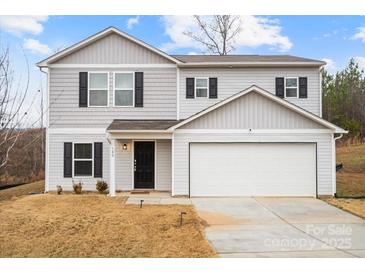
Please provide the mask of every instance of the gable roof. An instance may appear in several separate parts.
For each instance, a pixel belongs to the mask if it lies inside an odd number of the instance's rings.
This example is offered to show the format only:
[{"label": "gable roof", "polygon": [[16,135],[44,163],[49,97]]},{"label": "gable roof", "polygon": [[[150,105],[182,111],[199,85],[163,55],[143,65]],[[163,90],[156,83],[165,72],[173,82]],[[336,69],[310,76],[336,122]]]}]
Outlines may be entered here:
[{"label": "gable roof", "polygon": [[230,102],[239,98],[246,94],[252,92],[256,92],[273,101],[284,106],[301,115],[322,125],[330,129],[334,130],[334,133],[347,133],[349,132],[329,122],[316,115],[301,108],[283,99],[278,97],[267,91],[255,85],[253,85],[248,88],[237,93],[199,112],[180,122],[175,125],[170,127],[168,130],[174,130],[216,109],[225,105]]},{"label": "gable roof", "polygon": [[324,61],[305,58],[296,56],[288,55],[171,55],[175,58],[185,63],[213,62],[227,62],[231,63],[242,62],[298,62],[313,63],[315,62],[322,65],[326,64]]},{"label": "gable roof", "polygon": [[202,67],[227,66],[272,66],[299,66],[320,67],[326,64],[324,61],[317,60],[288,55],[227,55],[223,56],[219,55],[170,55],[114,27],[109,27],[59,52],[37,63],[37,67],[46,67],[50,64],[63,58],[91,44],[112,33],[119,35],[163,57],[177,65],[183,67],[189,66]]},{"label": "gable roof", "polygon": [[109,27],[69,47],[35,64],[39,67],[45,67],[49,64],[58,60],[74,52],[83,48],[104,37],[112,33],[119,35],[143,47],[148,49],[153,52],[177,64],[181,63],[181,61],[154,47],[118,29],[113,27]]}]

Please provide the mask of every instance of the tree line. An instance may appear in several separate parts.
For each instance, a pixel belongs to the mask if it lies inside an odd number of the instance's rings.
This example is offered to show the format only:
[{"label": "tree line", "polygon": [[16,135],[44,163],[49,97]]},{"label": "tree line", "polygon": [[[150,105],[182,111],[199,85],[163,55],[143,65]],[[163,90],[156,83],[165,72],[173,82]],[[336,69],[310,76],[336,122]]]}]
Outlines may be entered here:
[{"label": "tree line", "polygon": [[350,132],[343,137],[346,139],[351,138],[360,140],[362,142],[365,138],[365,81],[364,72],[355,61],[354,59],[351,59],[346,67],[342,70],[334,74],[330,74],[326,69],[322,73],[322,104],[323,118],[349,131]]}]

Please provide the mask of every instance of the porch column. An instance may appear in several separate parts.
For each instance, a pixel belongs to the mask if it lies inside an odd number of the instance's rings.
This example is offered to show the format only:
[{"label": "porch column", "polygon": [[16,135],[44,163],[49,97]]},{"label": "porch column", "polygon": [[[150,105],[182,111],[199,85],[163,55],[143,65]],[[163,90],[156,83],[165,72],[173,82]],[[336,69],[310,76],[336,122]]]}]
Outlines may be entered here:
[{"label": "porch column", "polygon": [[112,138],[110,145],[110,167],[109,192],[109,196],[113,197],[116,195],[115,178],[115,142],[117,142],[113,139]]}]

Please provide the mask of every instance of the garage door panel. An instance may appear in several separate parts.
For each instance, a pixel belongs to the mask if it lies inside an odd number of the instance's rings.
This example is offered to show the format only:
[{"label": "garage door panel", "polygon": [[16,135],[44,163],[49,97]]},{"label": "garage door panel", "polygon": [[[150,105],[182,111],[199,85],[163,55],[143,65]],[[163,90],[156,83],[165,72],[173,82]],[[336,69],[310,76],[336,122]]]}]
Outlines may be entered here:
[{"label": "garage door panel", "polygon": [[191,196],[316,196],[316,159],[315,144],[310,143],[304,144],[288,143],[284,144],[272,143],[192,143],[190,149],[190,192]]}]

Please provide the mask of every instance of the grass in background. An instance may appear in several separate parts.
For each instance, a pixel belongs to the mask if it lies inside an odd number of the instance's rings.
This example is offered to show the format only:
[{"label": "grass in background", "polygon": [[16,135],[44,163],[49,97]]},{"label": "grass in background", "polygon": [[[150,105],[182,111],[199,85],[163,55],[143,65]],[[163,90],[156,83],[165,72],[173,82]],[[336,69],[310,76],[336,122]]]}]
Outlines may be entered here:
[{"label": "grass in background", "polygon": [[365,144],[358,144],[356,145],[350,145],[338,147],[336,151],[336,163],[343,163],[343,169],[339,172],[336,173],[337,181],[337,191],[338,196],[352,197],[365,196]]},{"label": "grass in background", "polygon": [[30,193],[40,193],[44,191],[44,182],[43,180],[35,182],[31,183],[30,183],[6,189],[0,190],[0,201],[7,200],[11,199],[15,197],[19,197],[23,195],[27,195]]}]

